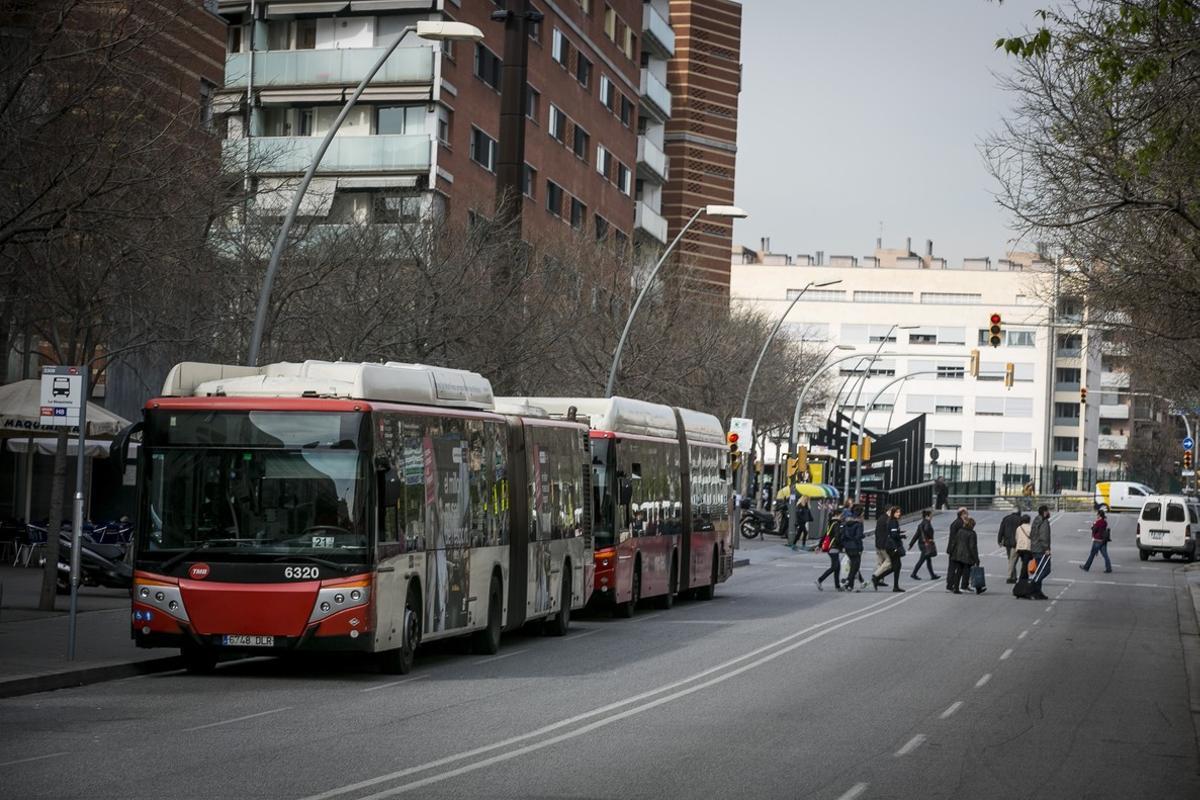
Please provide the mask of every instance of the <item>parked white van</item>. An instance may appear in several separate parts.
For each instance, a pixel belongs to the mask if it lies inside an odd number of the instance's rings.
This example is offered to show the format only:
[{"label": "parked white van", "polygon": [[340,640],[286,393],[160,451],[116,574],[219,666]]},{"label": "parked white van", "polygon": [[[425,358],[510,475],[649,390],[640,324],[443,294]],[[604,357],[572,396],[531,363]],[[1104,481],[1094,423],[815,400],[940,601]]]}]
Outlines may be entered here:
[{"label": "parked white van", "polygon": [[1188,562],[1194,561],[1199,554],[1195,533],[1200,532],[1200,505],[1195,498],[1182,495],[1152,495],[1147,497],[1139,515],[1136,532],[1136,541],[1141,561],[1147,561],[1152,553],[1160,553],[1165,560],[1173,554],[1183,555]]},{"label": "parked white van", "polygon": [[1126,481],[1114,481],[1110,482],[1101,482],[1096,485],[1094,503],[1096,509],[1107,511],[1140,511],[1147,497],[1155,493],[1154,489],[1144,484]]}]

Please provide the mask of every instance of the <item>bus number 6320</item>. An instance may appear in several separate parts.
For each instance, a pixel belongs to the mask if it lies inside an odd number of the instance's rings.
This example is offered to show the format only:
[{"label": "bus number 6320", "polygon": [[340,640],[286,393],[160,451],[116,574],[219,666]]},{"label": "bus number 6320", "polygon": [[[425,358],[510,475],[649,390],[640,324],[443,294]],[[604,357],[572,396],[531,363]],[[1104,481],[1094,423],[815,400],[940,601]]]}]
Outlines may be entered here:
[{"label": "bus number 6320", "polygon": [[288,579],[319,579],[319,568],[315,566],[290,566],[285,568],[284,573],[284,577]]}]

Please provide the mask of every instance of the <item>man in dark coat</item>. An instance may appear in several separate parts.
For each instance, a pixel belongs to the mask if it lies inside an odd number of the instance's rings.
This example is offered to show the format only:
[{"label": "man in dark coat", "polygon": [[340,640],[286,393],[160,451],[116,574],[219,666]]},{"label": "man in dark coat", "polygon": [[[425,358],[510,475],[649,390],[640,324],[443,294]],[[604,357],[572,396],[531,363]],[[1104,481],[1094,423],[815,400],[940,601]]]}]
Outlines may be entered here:
[{"label": "man in dark coat", "polygon": [[948,507],[948,486],[943,476],[938,476],[935,481],[934,489],[935,495],[935,510],[941,510]]},{"label": "man in dark coat", "polygon": [[997,539],[998,545],[1005,548],[1008,561],[1007,583],[1016,584],[1015,566],[1017,561],[1016,540],[1016,531],[1021,523],[1021,512],[1018,508],[1001,520]]},{"label": "man in dark coat", "polygon": [[968,517],[963,524],[949,549],[951,561],[951,569],[959,574],[950,576],[949,582],[952,588],[948,587],[953,593],[962,593],[957,584],[961,580],[960,576],[965,572],[968,583],[971,567],[976,566],[980,563],[978,552],[977,535],[975,531],[975,520]]},{"label": "man in dark coat", "polygon": [[954,559],[952,555],[958,535],[969,516],[969,510],[965,507],[960,507],[956,517],[949,527],[947,546],[947,554],[949,558],[949,563],[947,567],[947,590],[952,591],[957,589],[958,583],[962,584],[963,589],[969,588],[969,575],[959,575],[954,568]]}]

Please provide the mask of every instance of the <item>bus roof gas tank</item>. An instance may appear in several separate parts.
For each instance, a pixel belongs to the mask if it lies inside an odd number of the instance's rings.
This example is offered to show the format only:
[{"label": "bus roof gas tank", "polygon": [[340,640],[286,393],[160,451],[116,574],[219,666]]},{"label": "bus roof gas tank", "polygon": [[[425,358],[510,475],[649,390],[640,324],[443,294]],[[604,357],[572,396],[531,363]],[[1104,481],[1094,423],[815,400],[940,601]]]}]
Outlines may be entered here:
[{"label": "bus roof gas tank", "polygon": [[168,375],[161,394],[165,397],[208,396],[280,397],[304,397],[352,399],[489,410],[494,407],[492,387],[487,379],[475,372],[419,364],[334,362],[307,360],[302,362],[283,362],[256,367],[188,362],[177,364]]},{"label": "bus roof gas tank", "polygon": [[677,424],[671,407],[665,405],[624,397],[598,398],[545,397],[507,397],[500,400],[542,408],[553,417],[565,417],[569,409],[574,407],[577,414],[588,417],[592,430],[656,437],[675,438],[677,434]]}]

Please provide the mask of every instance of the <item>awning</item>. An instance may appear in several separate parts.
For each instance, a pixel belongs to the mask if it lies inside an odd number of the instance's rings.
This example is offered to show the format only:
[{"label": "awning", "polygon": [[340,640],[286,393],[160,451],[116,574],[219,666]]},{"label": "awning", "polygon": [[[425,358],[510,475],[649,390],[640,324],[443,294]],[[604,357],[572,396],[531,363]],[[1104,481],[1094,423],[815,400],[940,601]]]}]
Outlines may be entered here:
[{"label": "awning", "polygon": [[403,10],[431,10],[432,4],[429,0],[351,0],[351,12],[369,12]]},{"label": "awning", "polygon": [[[13,453],[25,454],[31,451],[36,455],[54,456],[57,450],[57,440],[53,438],[9,438],[6,447]],[[90,439],[85,441],[85,454],[91,458],[108,458],[110,442]],[[72,458],[78,453],[78,437],[73,437],[68,440],[67,455]]]},{"label": "awning", "polygon": [[[294,194],[300,182],[300,178],[259,178],[259,192],[255,197],[255,206],[260,212],[268,214],[284,214],[293,201]],[[329,214],[338,183],[336,178],[313,178],[301,202],[297,216],[310,217],[325,217]]]},{"label": "awning", "polygon": [[337,188],[342,189],[367,189],[390,188],[416,188],[418,181],[418,175],[397,175],[395,176],[374,176],[342,177],[337,179]]},{"label": "awning", "polygon": [[326,2],[271,2],[267,4],[266,16],[271,17],[299,14],[328,14],[338,12],[346,8],[349,4],[348,0],[338,0]]},{"label": "awning", "polygon": [[[353,92],[354,87],[330,87],[326,88],[296,89],[263,89],[257,93],[262,104],[275,105],[306,103],[344,103]],[[368,86],[360,98],[360,102],[384,101],[393,102],[428,102],[431,98],[430,83],[422,83],[409,86]]]}]

